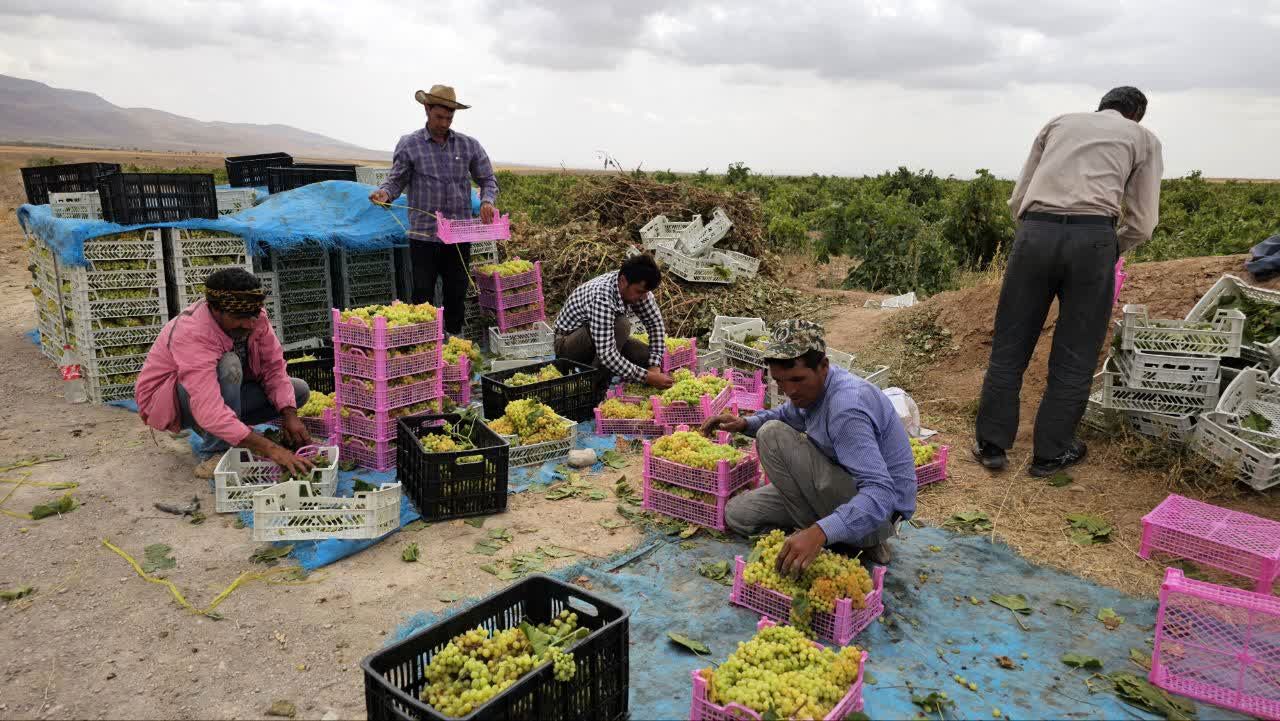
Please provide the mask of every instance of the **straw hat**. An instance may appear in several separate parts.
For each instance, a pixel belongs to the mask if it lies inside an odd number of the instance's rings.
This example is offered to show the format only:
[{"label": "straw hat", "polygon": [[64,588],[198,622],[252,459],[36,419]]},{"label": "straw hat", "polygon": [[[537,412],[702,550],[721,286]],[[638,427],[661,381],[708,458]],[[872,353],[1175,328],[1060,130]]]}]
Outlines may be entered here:
[{"label": "straw hat", "polygon": [[455,110],[468,109],[470,106],[457,102],[454,87],[442,85],[434,85],[429,92],[421,90],[416,91],[415,98],[418,102],[424,105],[441,105]]}]

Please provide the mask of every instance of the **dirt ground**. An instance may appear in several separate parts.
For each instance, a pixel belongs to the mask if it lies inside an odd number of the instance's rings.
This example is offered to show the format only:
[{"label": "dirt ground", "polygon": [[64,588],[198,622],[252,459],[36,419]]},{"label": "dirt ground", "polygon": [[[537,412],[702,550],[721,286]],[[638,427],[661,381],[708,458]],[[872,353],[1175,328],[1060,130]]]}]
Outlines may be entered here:
[{"label": "dirt ground", "polygon": [[[35,595],[0,606],[1,718],[261,718],[274,700],[289,700],[305,718],[364,718],[363,681],[358,661],[387,641],[385,634],[411,613],[444,609],[442,598],[481,596],[505,585],[478,567],[492,559],[468,552],[490,527],[514,531],[513,553],[552,543],[580,554],[556,563],[569,564],[589,554],[607,556],[636,544],[641,534],[630,527],[607,532],[597,521],[616,517],[613,501],[552,501],[531,493],[512,496],[508,513],[488,519],[481,530],[454,520],[403,533],[290,586],[253,581],[235,590],[218,608],[225,620],[201,618],[178,607],[164,587],[147,583],[101,541],[108,540],[140,559],[149,543],[170,544],[178,565],[166,574],[194,604],[202,608],[242,573],[264,569],[247,560],[257,546],[228,516],[216,516],[207,483],[193,480],[187,442],[148,431],[130,412],[63,402],[56,370],[24,336],[35,323],[20,233],[11,210],[0,223],[0,365],[0,396],[5,397],[8,421],[0,430],[0,467],[31,456],[65,455],[67,459],[0,474],[0,478],[81,484],[73,492],[81,506],[67,515],[35,521],[0,515],[6,541],[0,548],[0,589],[33,585]],[[1141,517],[1171,490],[1166,473],[1127,470],[1120,457],[1126,447],[1099,441],[1069,487],[1053,489],[1023,473],[1029,451],[1029,420],[1011,457],[1014,469],[990,475],[969,458],[971,408],[985,367],[998,284],[986,283],[933,298],[913,311],[863,309],[869,294],[830,291],[847,268],[815,268],[803,259],[791,258],[798,284],[818,293],[839,295],[844,301],[827,322],[830,346],[891,362],[901,351],[901,320],[916,312],[935,312],[957,350],[945,347],[911,377],[894,377],[918,399],[927,425],[939,429],[952,448],[951,479],[922,491],[918,519],[937,524],[959,511],[984,510],[994,520],[993,534],[1030,558],[1133,593],[1153,595],[1164,566],[1136,558]],[[1156,314],[1180,317],[1219,274],[1240,269],[1240,258],[1186,260],[1133,267],[1124,300],[1150,303]],[[16,208],[23,196],[16,169],[31,157],[54,155],[69,161],[118,159],[122,162],[216,166],[222,159],[208,156],[0,147],[0,209]],[[1072,511],[1094,511],[1116,526],[1113,543],[1083,549],[1068,542],[1063,517]],[[1175,489],[1267,517],[1280,517],[1280,501],[1219,483],[1205,492]],[[1031,418],[1046,376],[1047,336],[1029,370],[1023,401],[1024,419]],[[152,508],[154,502],[182,504],[195,494],[211,517],[198,527]],[[0,507],[21,514],[63,492],[19,486]],[[403,563],[400,551],[411,541],[423,549],[419,563]],[[595,479],[600,489],[611,489],[617,472]],[[15,486],[0,482],[0,499]]]}]

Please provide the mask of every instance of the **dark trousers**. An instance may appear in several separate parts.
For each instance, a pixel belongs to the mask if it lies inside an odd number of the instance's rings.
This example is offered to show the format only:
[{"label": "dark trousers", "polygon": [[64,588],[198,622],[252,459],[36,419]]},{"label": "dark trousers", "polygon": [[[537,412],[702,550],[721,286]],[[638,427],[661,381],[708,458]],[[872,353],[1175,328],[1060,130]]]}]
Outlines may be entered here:
[{"label": "dark trousers", "polygon": [[471,281],[469,275],[470,243],[446,244],[434,241],[410,240],[410,247],[413,270],[413,303],[434,302],[434,292],[438,276],[442,282],[445,331],[455,335],[461,333],[465,317],[464,305],[468,287]]},{"label": "dark trousers", "polygon": [[1114,302],[1114,271],[1119,247],[1113,226],[1026,221],[1019,226],[1000,294],[989,365],[984,379],[976,425],[977,438],[1007,450],[1012,447],[1018,430],[1021,382],[1054,298],[1059,302],[1059,314],[1052,341],[1047,386],[1035,420],[1034,455],[1038,458],[1055,458],[1069,447],[1088,400],[1092,380]]}]

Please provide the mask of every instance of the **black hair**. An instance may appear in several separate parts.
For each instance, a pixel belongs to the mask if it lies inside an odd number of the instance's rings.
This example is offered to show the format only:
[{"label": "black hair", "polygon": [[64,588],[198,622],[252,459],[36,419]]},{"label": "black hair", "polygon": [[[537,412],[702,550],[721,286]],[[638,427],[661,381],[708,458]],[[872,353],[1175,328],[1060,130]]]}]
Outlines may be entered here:
[{"label": "black hair", "polygon": [[827,357],[824,351],[820,351],[815,349],[807,350],[803,355],[796,358],[790,359],[772,359],[769,361],[770,365],[777,365],[789,370],[795,367],[797,363],[802,361],[807,368],[816,370],[821,363]]},{"label": "black hair", "polygon": [[259,290],[262,282],[254,275],[241,267],[233,267],[220,270],[213,273],[206,278],[204,284],[206,289],[234,291],[242,291]]},{"label": "black hair", "polygon": [[620,269],[621,275],[630,283],[644,282],[646,287],[650,291],[656,290],[661,282],[661,271],[652,255],[646,253],[627,258],[623,263]]},{"label": "black hair", "polygon": [[1101,100],[1098,109],[1100,111],[1111,109],[1118,111],[1125,117],[1138,122],[1144,117],[1148,102],[1145,95],[1135,87],[1127,86],[1120,86],[1108,91]]}]

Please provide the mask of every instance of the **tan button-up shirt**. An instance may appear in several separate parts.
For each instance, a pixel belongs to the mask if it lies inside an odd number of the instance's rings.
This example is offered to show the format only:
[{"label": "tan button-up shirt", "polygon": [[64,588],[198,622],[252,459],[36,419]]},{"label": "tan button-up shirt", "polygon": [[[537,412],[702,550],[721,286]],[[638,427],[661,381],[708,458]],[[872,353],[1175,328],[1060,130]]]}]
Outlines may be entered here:
[{"label": "tan button-up shirt", "polygon": [[1120,217],[1122,201],[1125,211],[1117,231],[1120,253],[1125,252],[1150,239],[1158,220],[1160,185],[1163,171],[1162,146],[1153,133],[1113,109],[1098,112],[1066,114],[1053,119],[1038,133],[1009,202],[1014,219],[1029,211],[1074,215],[1098,215]]}]

